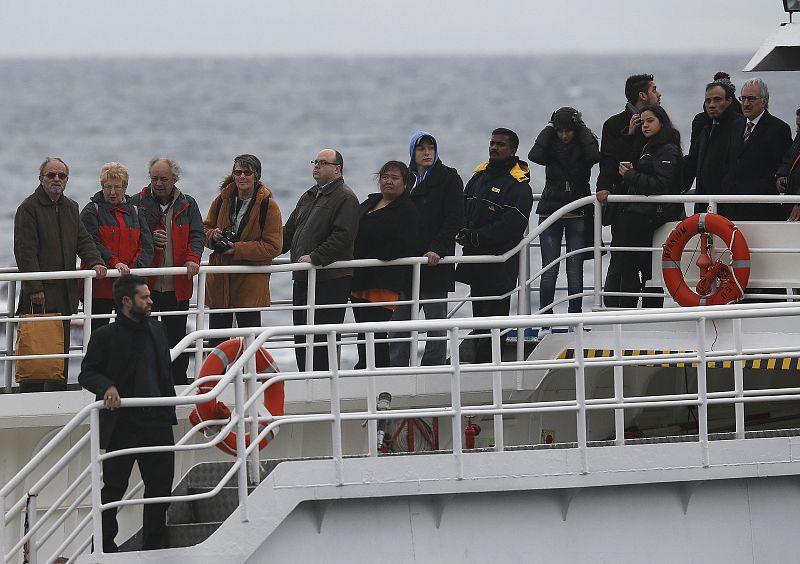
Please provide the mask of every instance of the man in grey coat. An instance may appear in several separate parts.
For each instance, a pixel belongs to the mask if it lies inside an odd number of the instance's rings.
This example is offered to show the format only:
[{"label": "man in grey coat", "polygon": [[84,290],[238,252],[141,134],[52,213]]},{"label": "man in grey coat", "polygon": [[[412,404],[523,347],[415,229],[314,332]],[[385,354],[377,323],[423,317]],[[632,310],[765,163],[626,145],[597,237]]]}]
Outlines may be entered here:
[{"label": "man in grey coat", "polygon": [[[23,201],[16,211],[14,226],[14,253],[19,272],[71,271],[76,269],[76,256],[80,257],[86,265],[94,269],[98,278],[106,276],[106,268],[93,240],[80,220],[78,203],[63,195],[69,176],[69,168],[62,159],[49,157],[39,166],[39,185],[34,192]],[[78,300],[77,280],[47,279],[23,281],[18,308],[18,314],[44,311],[64,315],[77,314]],[[68,375],[68,359],[64,360],[64,382],[27,382],[20,385],[20,391],[51,391],[65,388]],[[70,337],[70,321],[64,321],[64,352],[69,353]]]},{"label": "man in grey coat", "polygon": [[[345,183],[343,177],[343,157],[337,150],[323,149],[312,162],[315,185],[304,192],[284,226],[283,252],[289,251],[292,262],[307,263],[323,267],[337,261],[352,260],[354,243],[358,228],[360,210],[358,199]],[[352,269],[324,269],[317,272],[314,293],[314,304],[343,304],[341,308],[315,309],[314,325],[343,323],[351,285]],[[307,271],[294,271],[293,276],[293,305],[300,306],[308,304]],[[326,346],[314,346],[313,370],[328,370],[328,359]],[[300,346],[306,342],[306,335],[295,335],[296,358],[299,371],[306,370],[306,349]],[[303,325],[307,323],[306,310],[294,310],[293,315],[294,325]],[[325,343],[326,335],[318,335],[314,340]]]}]

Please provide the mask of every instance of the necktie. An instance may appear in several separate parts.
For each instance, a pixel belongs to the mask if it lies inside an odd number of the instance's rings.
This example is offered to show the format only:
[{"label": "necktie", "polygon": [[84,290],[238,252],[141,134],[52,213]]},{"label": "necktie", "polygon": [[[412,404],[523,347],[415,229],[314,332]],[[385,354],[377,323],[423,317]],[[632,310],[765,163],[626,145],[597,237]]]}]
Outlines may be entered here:
[{"label": "necktie", "polygon": [[747,143],[752,133],[752,132],[754,125],[752,121],[748,121],[744,135],[743,139],[744,143]]}]

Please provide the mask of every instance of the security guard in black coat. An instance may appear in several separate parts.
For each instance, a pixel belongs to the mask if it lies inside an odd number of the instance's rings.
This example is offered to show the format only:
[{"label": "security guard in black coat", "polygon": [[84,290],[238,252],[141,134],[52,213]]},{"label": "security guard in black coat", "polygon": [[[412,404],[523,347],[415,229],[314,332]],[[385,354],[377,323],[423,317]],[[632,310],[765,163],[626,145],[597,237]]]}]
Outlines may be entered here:
[{"label": "security guard in black coat", "polygon": [[[516,156],[519,140],[517,134],[505,128],[498,128],[493,131],[489,147],[489,160],[478,166],[464,190],[465,204],[465,227],[458,235],[457,242],[462,245],[464,255],[500,255],[514,248],[522,239],[528,224],[534,198],[529,183],[529,169],[527,164]],[[516,288],[519,262],[518,254],[500,264],[460,264],[456,272],[456,279],[471,286],[471,297],[500,295]],[[495,300],[477,301],[472,302],[473,317],[509,315],[510,300],[509,296]],[[474,362],[491,362],[490,339],[481,339],[476,349]]]}]

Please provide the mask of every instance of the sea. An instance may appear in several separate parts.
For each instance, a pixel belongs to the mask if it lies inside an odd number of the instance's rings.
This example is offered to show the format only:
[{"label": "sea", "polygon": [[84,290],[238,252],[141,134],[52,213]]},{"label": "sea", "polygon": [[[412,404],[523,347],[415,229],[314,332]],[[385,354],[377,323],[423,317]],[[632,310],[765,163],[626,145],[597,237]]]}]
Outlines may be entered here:
[{"label": "sea", "polygon": [[[313,184],[311,162],[321,148],[337,148],[344,156],[344,178],[360,199],[377,190],[375,173],[386,160],[409,160],[408,140],[416,130],[427,130],[436,136],[441,160],[458,169],[466,183],[474,167],[486,159],[491,129],[501,126],[515,130],[520,138],[519,154],[524,160],[536,136],[555,109],[567,105],[581,110],[585,123],[599,135],[604,119],[624,109],[624,83],[627,75],[653,72],[665,108],[684,137],[683,148],[687,152],[691,120],[701,110],[705,86],[719,69],[728,72],[737,86],[753,75],[740,72],[751,54],[723,55],[699,53],[691,55],[572,55],[415,58],[411,57],[367,57],[0,59],[0,266],[13,266],[13,217],[18,204],[36,188],[39,163],[47,156],[60,156],[71,166],[66,193],[83,207],[99,188],[99,171],[104,162],[120,161],[130,169],[129,195],[148,183],[147,161],[156,154],[177,158],[184,172],[178,186],[196,198],[204,215],[237,154],[251,153],[262,159],[262,180],[271,188],[285,219],[304,190]],[[795,76],[775,72],[758,75],[770,85],[770,111],[793,126],[799,102]],[[274,301],[291,298],[289,277],[273,277],[271,288]],[[544,168],[532,165],[533,191],[542,191]]]}]

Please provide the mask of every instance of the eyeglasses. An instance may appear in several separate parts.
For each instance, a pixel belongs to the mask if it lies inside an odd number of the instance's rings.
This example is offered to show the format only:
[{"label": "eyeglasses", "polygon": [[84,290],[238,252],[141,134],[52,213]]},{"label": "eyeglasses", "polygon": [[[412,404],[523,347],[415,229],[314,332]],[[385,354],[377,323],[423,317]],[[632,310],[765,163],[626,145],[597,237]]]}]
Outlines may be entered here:
[{"label": "eyeglasses", "polygon": [[763,96],[739,96],[739,100],[742,102],[755,102],[755,101],[763,98]]},{"label": "eyeglasses", "polygon": [[43,175],[44,176],[51,180],[57,177],[62,180],[64,180],[68,178],[68,174],[67,173],[59,172],[60,173],[53,172],[49,172]]},{"label": "eyeglasses", "polygon": [[720,96],[714,96],[716,97],[705,98],[704,103],[706,104],[715,103],[719,103],[726,99]]},{"label": "eyeglasses", "polygon": [[324,161],[326,160],[312,160],[311,163],[313,165],[322,167],[327,165],[340,166],[340,164],[339,163]]},{"label": "eyeglasses", "polygon": [[251,170],[242,170],[236,169],[238,170],[233,170],[233,175],[237,177],[244,175],[245,177],[249,177],[253,175],[255,173]]}]

